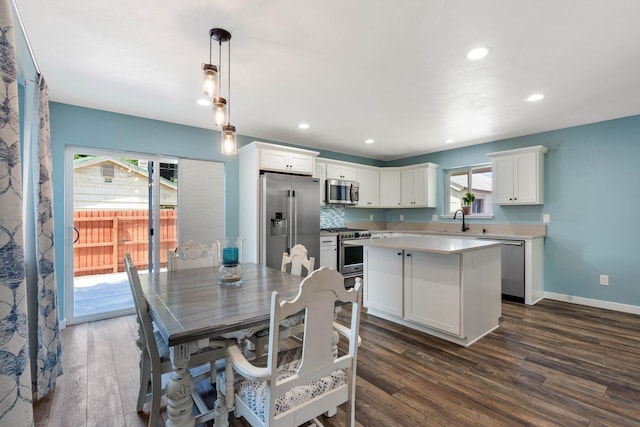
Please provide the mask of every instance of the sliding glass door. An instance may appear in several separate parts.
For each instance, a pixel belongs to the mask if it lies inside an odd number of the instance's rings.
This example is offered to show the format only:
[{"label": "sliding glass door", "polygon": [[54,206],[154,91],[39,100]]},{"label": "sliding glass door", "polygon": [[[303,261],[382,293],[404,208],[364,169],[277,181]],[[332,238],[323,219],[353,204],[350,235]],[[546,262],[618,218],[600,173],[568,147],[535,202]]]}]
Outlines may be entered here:
[{"label": "sliding glass door", "polygon": [[166,267],[166,249],[177,246],[178,163],[176,159],[166,159],[148,155],[69,147],[66,152],[66,194],[65,198],[66,228],[69,234],[66,240],[65,303],[67,324],[84,322],[133,313],[133,302],[123,263],[124,255],[129,253],[141,274]]}]

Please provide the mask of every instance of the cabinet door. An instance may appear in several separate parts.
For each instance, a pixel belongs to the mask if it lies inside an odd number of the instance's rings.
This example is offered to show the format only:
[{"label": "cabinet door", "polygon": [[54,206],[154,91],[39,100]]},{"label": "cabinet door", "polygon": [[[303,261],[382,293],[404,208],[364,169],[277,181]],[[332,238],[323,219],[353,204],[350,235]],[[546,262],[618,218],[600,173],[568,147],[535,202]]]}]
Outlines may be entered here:
[{"label": "cabinet door", "polygon": [[364,305],[369,308],[397,316],[401,317],[403,313],[403,285],[402,280],[403,262],[402,251],[389,249],[365,247],[364,250],[365,286],[364,291]]},{"label": "cabinet door", "polygon": [[405,295],[404,316],[406,320],[415,322],[446,332],[457,335],[461,334],[461,296],[460,255],[451,255],[416,252],[405,252]]},{"label": "cabinet door", "polygon": [[264,150],[260,150],[260,169],[264,170],[283,171],[287,171],[288,157],[287,153],[280,151]]},{"label": "cabinet door", "polygon": [[494,158],[492,163],[493,185],[493,204],[513,204],[514,184],[514,167],[513,158],[509,156]]},{"label": "cabinet door", "polygon": [[357,180],[359,183],[359,198],[358,207],[379,207],[379,172],[376,170],[360,168],[357,171]]},{"label": "cabinet door", "polygon": [[337,237],[333,236],[327,236],[325,237],[321,236],[320,241],[320,265],[315,268],[326,267],[330,268],[337,269]]},{"label": "cabinet door", "polygon": [[415,205],[414,190],[414,174],[413,170],[405,170],[401,172],[401,206],[406,207],[412,207]]},{"label": "cabinet door", "polygon": [[323,206],[325,205],[326,195],[326,163],[324,162],[316,161],[315,166],[315,170],[314,177],[319,179],[320,185],[320,205]]},{"label": "cabinet door", "polygon": [[313,173],[313,163],[314,159],[310,156],[305,154],[293,153],[289,153],[288,158],[288,163],[289,171],[292,172],[302,173],[310,175]]},{"label": "cabinet door", "polygon": [[425,207],[428,206],[428,179],[427,168],[422,168],[413,169],[413,200],[415,206],[421,206]]},{"label": "cabinet door", "polygon": [[380,173],[380,206],[385,207],[399,207],[401,202],[400,195],[400,171],[396,170],[389,171],[381,170]]},{"label": "cabinet door", "polygon": [[357,181],[357,171],[356,167],[352,167],[343,165],[342,168],[342,174],[343,178],[342,179],[353,181]]},{"label": "cabinet door", "polygon": [[334,163],[327,163],[327,178],[332,179],[337,179],[355,181],[357,180],[357,172],[356,167],[353,167],[346,165]]},{"label": "cabinet door", "polygon": [[531,152],[514,156],[513,164],[514,166],[514,203],[520,204],[523,203],[538,203],[538,180],[537,153]]}]

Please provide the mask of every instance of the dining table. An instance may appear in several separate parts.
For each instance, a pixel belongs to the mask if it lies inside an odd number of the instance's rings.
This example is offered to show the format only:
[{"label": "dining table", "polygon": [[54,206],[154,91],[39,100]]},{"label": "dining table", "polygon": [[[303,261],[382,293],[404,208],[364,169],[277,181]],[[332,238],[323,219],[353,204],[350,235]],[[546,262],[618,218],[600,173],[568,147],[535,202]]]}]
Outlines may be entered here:
[{"label": "dining table", "polygon": [[[218,267],[207,267],[158,272],[140,275],[140,281],[154,324],[169,346],[172,371],[166,387],[168,427],[194,426],[195,420],[192,411],[194,402],[191,396],[194,389],[194,381],[187,367],[191,355],[210,344],[214,339],[225,343],[230,337],[239,343],[256,332],[269,326],[272,293],[276,290],[284,299],[291,300],[298,294],[303,278],[265,266],[252,263],[241,263],[242,277],[241,282],[218,284]],[[233,408],[233,372],[227,363],[225,394],[218,388],[214,411],[214,426],[228,427],[228,414]]]}]

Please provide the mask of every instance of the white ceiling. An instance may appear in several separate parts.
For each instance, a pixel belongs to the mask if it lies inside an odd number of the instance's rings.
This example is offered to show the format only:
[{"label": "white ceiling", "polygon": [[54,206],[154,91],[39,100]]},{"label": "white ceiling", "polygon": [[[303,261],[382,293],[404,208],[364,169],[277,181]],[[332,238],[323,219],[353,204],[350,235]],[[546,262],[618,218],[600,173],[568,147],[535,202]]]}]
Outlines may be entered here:
[{"label": "white ceiling", "polygon": [[[522,135],[640,114],[640,0],[333,0],[315,1],[293,0],[135,0],[16,0],[38,64],[49,85],[50,100],[210,129],[211,109],[195,104],[201,96],[201,64],[209,61],[209,28],[220,27],[231,31],[231,120],[239,134],[384,160],[389,160]],[[492,50],[485,59],[473,62],[466,59],[467,51],[481,44]],[[535,91],[547,95],[538,103],[524,103],[524,98]],[[311,124],[307,131],[296,128],[301,121]],[[375,138],[375,144],[364,144],[366,138]]]}]

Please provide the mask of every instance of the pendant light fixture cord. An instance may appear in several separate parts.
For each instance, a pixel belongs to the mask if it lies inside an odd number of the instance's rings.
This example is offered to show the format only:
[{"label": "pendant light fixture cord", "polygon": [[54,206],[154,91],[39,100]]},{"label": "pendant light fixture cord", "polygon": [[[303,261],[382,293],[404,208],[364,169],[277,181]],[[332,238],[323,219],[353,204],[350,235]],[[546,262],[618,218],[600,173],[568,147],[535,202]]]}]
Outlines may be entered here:
[{"label": "pendant light fixture cord", "polygon": [[221,53],[221,49],[222,41],[218,40],[219,45],[218,54],[219,52],[218,64],[219,68],[218,73],[218,84],[219,96],[222,97],[222,74]]},{"label": "pendant light fixture cord", "polygon": [[230,38],[228,41],[228,95],[227,116],[227,124],[230,124],[231,120],[230,121],[231,111],[231,104],[230,99],[231,101],[230,90],[230,80],[231,76],[230,71]]}]

